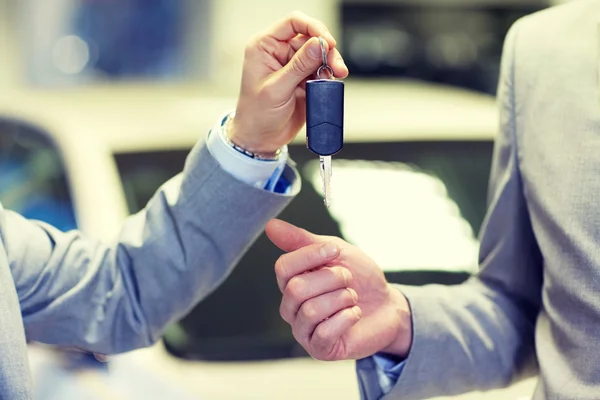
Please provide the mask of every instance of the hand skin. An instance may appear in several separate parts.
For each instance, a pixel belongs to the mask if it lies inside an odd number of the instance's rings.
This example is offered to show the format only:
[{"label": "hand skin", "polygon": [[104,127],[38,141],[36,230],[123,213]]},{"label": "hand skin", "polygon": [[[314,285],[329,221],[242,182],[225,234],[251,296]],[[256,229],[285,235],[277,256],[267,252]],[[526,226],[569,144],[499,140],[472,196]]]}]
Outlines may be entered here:
[{"label": "hand skin", "polygon": [[337,78],[345,78],[349,71],[336,47],[336,41],[323,23],[296,11],[278,22],[264,33],[251,40],[246,49],[242,77],[241,87],[235,114],[229,133],[230,140],[252,153],[270,154],[292,141],[304,124],[306,119],[305,98],[305,84],[308,79],[313,79],[317,70],[322,64],[322,54],[318,36],[322,36],[325,42],[328,62]]},{"label": "hand skin", "polygon": [[294,336],[313,358],[327,361],[364,358],[379,352],[389,353],[404,358],[408,355],[412,340],[412,323],[409,304],[400,291],[388,284],[380,267],[362,251],[339,238],[319,236],[279,220],[274,220],[267,223],[266,232],[271,241],[286,253],[279,258],[275,266],[278,285],[283,294],[280,310],[282,318],[291,325]]}]

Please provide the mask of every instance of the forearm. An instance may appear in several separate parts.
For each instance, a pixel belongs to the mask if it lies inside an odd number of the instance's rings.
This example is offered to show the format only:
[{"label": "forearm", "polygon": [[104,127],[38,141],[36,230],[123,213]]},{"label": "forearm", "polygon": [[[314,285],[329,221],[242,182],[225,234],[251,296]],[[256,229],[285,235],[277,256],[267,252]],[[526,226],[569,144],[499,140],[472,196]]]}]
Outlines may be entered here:
[{"label": "forearm", "polygon": [[[39,251],[34,262],[27,263],[28,271],[16,261],[14,273],[22,299],[21,303],[28,339],[51,344],[74,346],[100,353],[117,353],[148,345],[157,339],[166,325],[185,314],[190,308],[216,288],[226,277],[245,250],[261,232],[266,222],[280,212],[291,199],[291,195],[281,195],[250,186],[225,173],[201,142],[191,153],[184,172],[164,185],[143,210],[126,221],[117,243],[107,246],[86,239],[77,233],[62,234],[49,227],[11,218],[15,229],[28,230]],[[22,258],[27,249],[15,243],[11,253],[14,259]],[[32,265],[40,269],[32,272]],[[299,190],[295,185],[292,194]],[[289,168],[287,174],[295,174]]]},{"label": "forearm", "polygon": [[474,278],[464,284],[450,287],[437,285],[418,287],[397,286],[406,296],[410,304],[412,317],[412,343],[407,357],[402,362],[401,374],[387,374],[389,367],[382,367],[372,358],[359,361],[357,367],[365,398],[376,398],[388,392],[393,399],[401,395],[403,399],[419,399],[437,396],[447,396],[475,390],[484,390],[506,386],[519,379],[536,373],[537,367],[534,352],[534,328],[537,306],[506,293],[487,279]]},{"label": "forearm", "polygon": [[[404,399],[416,399],[505,386],[519,377],[535,372],[534,343],[534,328],[542,302],[543,260],[532,225],[520,167],[519,137],[520,133],[516,110],[523,109],[515,95],[515,80],[517,43],[520,21],[510,29],[505,41],[498,89],[499,121],[499,133],[495,141],[489,188],[489,206],[480,235],[479,274],[464,284],[452,287],[428,286],[421,288],[402,287],[410,304],[412,314],[413,334],[412,346],[397,383],[391,393]],[[371,374],[371,379],[378,379]]]},{"label": "forearm", "polygon": [[[448,395],[475,390],[483,390],[506,386],[520,377],[535,373],[534,342],[534,330],[537,307],[512,296],[490,282],[474,278],[465,284],[453,287],[431,286],[420,288],[401,287],[411,305],[413,320],[413,343],[404,369],[397,384],[398,392],[410,382],[410,387],[415,389],[414,398],[421,398],[420,393],[429,395]],[[426,375],[418,372],[427,371]]]},{"label": "forearm", "polygon": [[[137,300],[146,319],[151,339],[156,339],[166,324],[184,315],[194,305],[218,287],[263,229],[267,221],[277,215],[290,201],[292,197],[265,191],[261,188],[255,188],[230,176],[216,163],[197,163],[192,159],[183,178],[180,191],[165,186],[148,205],[146,213],[136,217],[139,221],[132,220],[131,225],[144,225],[130,230],[121,239],[121,243],[136,243],[145,238],[162,238],[158,240],[145,241],[143,246],[120,246],[117,255],[118,265],[131,269],[122,275],[139,287]],[[205,147],[192,156],[210,158]],[[152,264],[158,264],[151,272],[147,267]]]}]

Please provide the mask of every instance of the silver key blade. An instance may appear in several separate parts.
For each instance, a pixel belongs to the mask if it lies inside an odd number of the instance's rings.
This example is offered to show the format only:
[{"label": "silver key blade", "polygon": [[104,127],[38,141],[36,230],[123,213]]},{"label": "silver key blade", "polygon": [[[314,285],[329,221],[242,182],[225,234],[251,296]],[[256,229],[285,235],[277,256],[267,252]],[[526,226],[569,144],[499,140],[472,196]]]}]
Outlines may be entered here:
[{"label": "silver key blade", "polygon": [[326,207],[329,207],[331,203],[331,186],[332,164],[332,156],[320,156],[321,175],[323,184],[324,204],[325,202]]}]

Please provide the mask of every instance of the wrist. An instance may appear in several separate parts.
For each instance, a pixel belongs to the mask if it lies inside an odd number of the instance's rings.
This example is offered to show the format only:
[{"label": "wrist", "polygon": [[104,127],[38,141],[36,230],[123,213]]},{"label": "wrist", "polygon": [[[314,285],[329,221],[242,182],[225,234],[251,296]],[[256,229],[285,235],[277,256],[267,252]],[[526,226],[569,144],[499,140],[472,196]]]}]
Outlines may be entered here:
[{"label": "wrist", "polygon": [[256,134],[256,130],[251,125],[240,122],[240,119],[233,113],[228,122],[228,126],[226,130],[227,134],[227,139],[237,146],[251,153],[259,155],[263,158],[268,159],[276,159],[281,147],[277,144],[266,143],[265,139],[259,138],[262,136]]},{"label": "wrist", "polygon": [[396,288],[388,284],[390,300],[392,307],[397,316],[397,317],[393,319],[399,320],[395,337],[390,344],[381,350],[381,352],[395,355],[405,359],[408,355],[412,344],[412,338],[413,334],[412,327],[412,317],[409,304],[405,296]]}]

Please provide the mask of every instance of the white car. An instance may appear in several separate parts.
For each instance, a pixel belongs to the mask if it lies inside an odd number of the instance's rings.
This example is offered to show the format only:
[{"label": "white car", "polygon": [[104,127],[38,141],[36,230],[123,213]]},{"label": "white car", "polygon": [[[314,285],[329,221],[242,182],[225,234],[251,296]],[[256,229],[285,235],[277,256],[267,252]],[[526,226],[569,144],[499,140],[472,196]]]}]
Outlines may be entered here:
[{"label": "white car", "polygon": [[[455,283],[463,280],[477,268],[477,232],[485,211],[485,200],[494,135],[497,128],[497,112],[492,96],[417,82],[369,82],[350,80],[346,82],[345,147],[333,160],[333,206],[328,210],[323,206],[314,155],[305,148],[303,131],[289,149],[304,179],[303,191],[281,217],[318,233],[338,235],[364,249],[381,265],[390,281],[417,284],[432,282]],[[197,140],[203,137],[221,115],[235,106],[235,99],[189,90],[133,86],[125,87],[75,89],[65,92],[16,90],[0,99],[0,202],[30,217],[48,220],[65,230],[76,226],[88,235],[105,240],[114,239],[127,215],[140,209],[160,184],[180,170],[186,155]],[[64,369],[64,359],[38,345],[31,345],[31,357],[39,399],[99,398],[124,399],[250,399],[359,398],[353,362],[323,363],[307,358],[278,314],[279,293],[271,270],[278,251],[262,236],[236,268],[230,279],[180,323],[168,329],[165,341],[146,349],[110,358],[107,372],[103,369]],[[497,393],[503,399],[531,395],[533,380]]]}]

